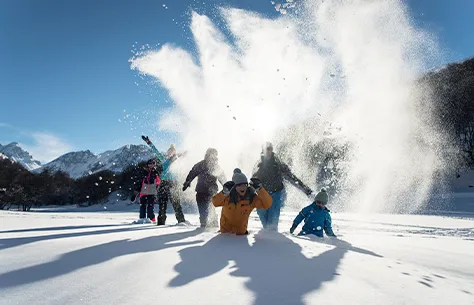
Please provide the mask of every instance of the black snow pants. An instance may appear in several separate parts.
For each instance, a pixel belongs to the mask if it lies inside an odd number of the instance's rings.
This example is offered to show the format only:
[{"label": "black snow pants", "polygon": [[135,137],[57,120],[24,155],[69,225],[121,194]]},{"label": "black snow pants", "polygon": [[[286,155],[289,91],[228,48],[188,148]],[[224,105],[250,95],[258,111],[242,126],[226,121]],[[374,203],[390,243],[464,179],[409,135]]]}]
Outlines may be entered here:
[{"label": "black snow pants", "polygon": [[179,189],[176,182],[167,180],[165,181],[161,181],[158,192],[158,197],[159,213],[157,221],[157,225],[164,225],[166,221],[167,216],[166,215],[167,206],[169,201],[171,201],[175,214],[178,223],[185,222],[184,216],[180,202],[179,193]]},{"label": "black snow pants", "polygon": [[155,218],[154,209],[154,205],[156,201],[156,196],[154,195],[145,195],[140,198],[140,213],[139,218],[141,219],[148,218],[151,220]]}]

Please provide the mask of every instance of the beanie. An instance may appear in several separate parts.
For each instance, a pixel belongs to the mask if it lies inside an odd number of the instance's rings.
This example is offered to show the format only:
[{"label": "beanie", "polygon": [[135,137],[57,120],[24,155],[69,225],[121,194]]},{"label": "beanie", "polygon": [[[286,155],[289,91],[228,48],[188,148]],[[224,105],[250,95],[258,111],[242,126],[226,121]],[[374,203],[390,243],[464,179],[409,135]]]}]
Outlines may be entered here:
[{"label": "beanie", "polygon": [[326,205],[328,202],[329,197],[325,189],[321,189],[321,191],[317,193],[314,200],[315,202],[318,201]]},{"label": "beanie", "polygon": [[242,184],[247,184],[248,182],[247,177],[243,174],[239,168],[235,168],[233,173],[232,180],[235,184],[235,185]]}]

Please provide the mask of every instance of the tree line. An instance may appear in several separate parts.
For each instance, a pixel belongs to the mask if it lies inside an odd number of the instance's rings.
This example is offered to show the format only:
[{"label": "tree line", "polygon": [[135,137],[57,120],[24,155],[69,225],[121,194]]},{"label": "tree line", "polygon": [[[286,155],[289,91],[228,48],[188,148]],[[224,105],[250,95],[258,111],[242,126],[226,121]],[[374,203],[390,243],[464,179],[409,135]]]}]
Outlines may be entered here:
[{"label": "tree line", "polygon": [[109,170],[104,170],[76,179],[71,178],[67,173],[60,171],[53,171],[46,169],[39,173],[32,173],[19,164],[8,159],[0,159],[0,209],[19,208],[24,211],[28,211],[33,207],[39,207],[47,205],[69,205],[73,204],[83,206],[93,205],[107,200],[110,194],[116,191],[118,197],[123,200],[130,198],[131,194],[139,181],[139,172],[147,163],[142,162],[128,166],[125,170],[120,173],[116,173]]},{"label": "tree line", "polygon": [[474,57],[461,63],[450,64],[440,71],[428,73],[424,77],[420,79],[420,84],[425,85],[431,90],[430,98],[426,100],[423,106],[426,110],[431,112],[434,123],[434,128],[438,128],[442,134],[446,135],[446,147],[450,148],[446,153],[446,157],[457,170],[464,168],[474,168]]}]

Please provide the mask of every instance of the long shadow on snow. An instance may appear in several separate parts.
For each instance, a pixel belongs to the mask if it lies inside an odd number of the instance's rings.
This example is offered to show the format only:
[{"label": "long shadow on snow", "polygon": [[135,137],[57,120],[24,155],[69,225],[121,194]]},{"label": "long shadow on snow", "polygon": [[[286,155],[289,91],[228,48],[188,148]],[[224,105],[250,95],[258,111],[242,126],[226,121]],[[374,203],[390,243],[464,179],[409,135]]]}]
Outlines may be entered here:
[{"label": "long shadow on snow", "polygon": [[202,242],[202,240],[183,242],[174,242],[176,241],[192,237],[200,234],[203,230],[198,229],[189,231],[164,235],[152,236],[137,240],[124,239],[76,250],[62,255],[57,259],[53,261],[0,274],[0,289],[4,289],[32,283],[53,278],[73,272],[82,268],[103,263],[117,257],[131,254],[151,252],[157,251],[169,248],[196,244]]},{"label": "long shadow on snow", "polygon": [[108,225],[90,225],[70,226],[48,227],[35,228],[23,229],[0,231],[0,233],[20,233],[33,232],[52,231],[71,230],[80,229],[101,228],[112,227],[125,226],[128,224],[110,224]]},{"label": "long shadow on snow", "polygon": [[139,226],[127,227],[119,229],[115,229],[101,230],[81,232],[67,233],[47,235],[34,236],[28,237],[20,237],[14,238],[0,239],[0,250],[11,248],[31,243],[43,241],[48,240],[66,238],[87,236],[94,235],[98,235],[116,233],[133,231],[142,230],[152,229],[156,229],[157,227],[152,225],[143,227]]},{"label": "long shadow on snow", "polygon": [[170,281],[169,286],[174,287],[183,286],[195,280],[206,277],[218,272],[228,266],[231,260],[235,261],[237,269],[232,272],[233,276],[250,278],[246,283],[246,287],[255,294],[254,304],[303,304],[303,296],[320,288],[323,283],[333,280],[341,260],[348,251],[353,251],[378,257],[382,257],[370,251],[358,248],[352,247],[348,242],[337,240],[320,243],[321,245],[328,244],[334,247],[317,256],[310,259],[303,255],[301,246],[283,235],[275,233],[260,231],[255,237],[255,242],[250,246],[248,238],[222,234],[215,237],[202,246],[189,247],[179,251],[182,261],[175,266],[175,270],[180,274]]}]

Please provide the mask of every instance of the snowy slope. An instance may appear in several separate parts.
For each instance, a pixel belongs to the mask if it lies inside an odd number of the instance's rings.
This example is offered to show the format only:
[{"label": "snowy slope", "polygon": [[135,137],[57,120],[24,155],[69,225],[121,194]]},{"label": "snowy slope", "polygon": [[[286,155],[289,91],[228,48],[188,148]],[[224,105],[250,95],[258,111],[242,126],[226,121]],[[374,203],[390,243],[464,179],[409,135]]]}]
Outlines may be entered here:
[{"label": "snowy slope", "polygon": [[[91,212],[87,213],[29,213],[0,211],[0,284],[1,304],[251,304],[266,305],[291,304],[473,304],[474,296],[474,242],[474,220],[433,216],[371,215],[333,214],[334,227],[341,240],[302,239],[286,233],[296,212],[284,212],[280,225],[282,234],[261,231],[256,213],[251,215],[249,236],[220,235],[213,231],[171,225],[176,221],[171,213],[168,218],[170,225],[159,227],[152,225],[129,225],[138,213]],[[198,215],[185,215],[193,223],[198,223]]]},{"label": "snowy slope", "polygon": [[0,159],[8,159],[8,157],[1,153],[0,154]]},{"label": "snowy slope", "polygon": [[46,164],[38,170],[49,169],[55,171],[60,170],[66,172],[73,178],[78,178],[85,175],[103,170],[111,170],[115,172],[120,172],[128,166],[146,159],[150,158],[154,155],[147,146],[141,145],[127,145],[115,150],[110,150],[98,155],[96,155],[89,151],[70,152]]},{"label": "snowy slope", "polygon": [[41,163],[33,158],[29,153],[21,148],[18,143],[14,142],[4,146],[0,145],[0,152],[11,160],[19,163],[27,169],[31,171],[37,169],[41,167]]}]

